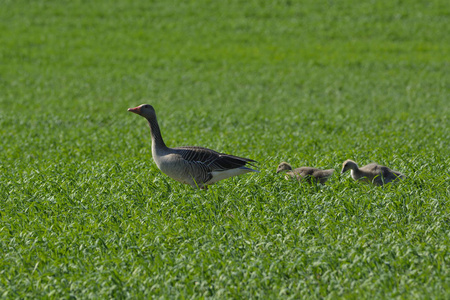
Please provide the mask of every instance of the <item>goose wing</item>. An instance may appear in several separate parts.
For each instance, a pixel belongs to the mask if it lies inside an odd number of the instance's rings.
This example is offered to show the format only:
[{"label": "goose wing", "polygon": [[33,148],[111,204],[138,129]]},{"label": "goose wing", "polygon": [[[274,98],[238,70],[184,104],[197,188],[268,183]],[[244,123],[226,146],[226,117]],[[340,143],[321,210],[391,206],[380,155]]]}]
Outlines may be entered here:
[{"label": "goose wing", "polygon": [[334,171],[334,169],[330,169],[324,170],[316,168],[310,167],[302,167],[295,170],[301,177],[313,177],[317,180],[320,180],[321,183],[323,183],[331,176]]},{"label": "goose wing", "polygon": [[318,169],[317,169],[310,167],[301,167],[293,170],[294,173],[298,174],[303,177],[308,176],[314,176],[314,173],[317,172]]},{"label": "goose wing", "polygon": [[174,148],[182,157],[185,160],[191,163],[202,164],[212,171],[222,171],[244,167],[247,163],[251,165],[256,162],[254,160],[226,154],[217,152],[208,148],[200,147],[184,146],[180,147]]},{"label": "goose wing", "polygon": [[333,169],[327,169],[325,170],[319,170],[317,173],[317,177],[326,178],[328,178],[333,174],[335,170]]},{"label": "goose wing", "polygon": [[368,172],[374,175],[374,176],[379,175],[381,175],[382,170],[381,169],[382,166],[377,164],[378,163],[371,163],[369,164],[364,166],[360,168],[359,169],[364,172]]},{"label": "goose wing", "polygon": [[381,170],[386,184],[387,183],[393,181],[394,181],[399,178],[403,178],[404,176],[402,173],[395,171],[387,167],[383,166],[382,165]]}]

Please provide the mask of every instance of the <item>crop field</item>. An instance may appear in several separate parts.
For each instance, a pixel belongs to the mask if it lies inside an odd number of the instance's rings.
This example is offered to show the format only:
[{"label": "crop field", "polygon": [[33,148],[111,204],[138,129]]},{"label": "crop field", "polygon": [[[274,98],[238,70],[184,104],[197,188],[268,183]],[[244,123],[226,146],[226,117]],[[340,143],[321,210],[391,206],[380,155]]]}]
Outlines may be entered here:
[{"label": "crop field", "polygon": [[[0,299],[104,299],[108,298],[219,299],[440,299],[450,298],[450,9],[447,0],[411,1],[304,0],[197,1],[55,0],[44,1],[0,0]],[[150,130],[146,120],[126,110],[144,103],[154,105],[164,139],[169,148],[191,144],[257,160],[260,171],[224,180],[202,191],[170,179],[158,169],[152,158]],[[354,181],[349,173],[339,174],[344,160],[353,158],[360,166],[376,161],[408,176],[400,182],[379,187]],[[309,166],[336,170],[326,185],[311,185],[284,178],[275,168],[284,160],[296,167]]]}]

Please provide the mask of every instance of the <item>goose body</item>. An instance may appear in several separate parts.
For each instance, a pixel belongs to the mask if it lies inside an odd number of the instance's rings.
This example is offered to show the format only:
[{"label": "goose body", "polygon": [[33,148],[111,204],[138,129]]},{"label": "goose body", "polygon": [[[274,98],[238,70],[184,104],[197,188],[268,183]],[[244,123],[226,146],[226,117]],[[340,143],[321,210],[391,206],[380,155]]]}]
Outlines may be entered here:
[{"label": "goose body", "polygon": [[278,165],[277,172],[278,173],[286,171],[286,179],[289,179],[289,177],[295,178],[300,181],[301,180],[305,180],[313,178],[315,182],[320,182],[318,183],[324,184],[334,172],[334,169],[328,169],[324,170],[316,168],[310,167],[303,167],[297,168],[293,170],[290,164],[286,163],[287,162],[283,162]]},{"label": "goose body", "polygon": [[144,104],[137,107],[128,109],[128,111],[138,114],[146,118],[150,124],[152,143],[152,156],[158,168],[164,173],[173,179],[182,183],[198,188],[206,189],[207,185],[210,185],[227,178],[251,172],[259,172],[247,166],[253,166],[254,160],[237,156],[222,153],[203,147],[183,146],[185,147],[170,148],[166,146],[162,138],[155,111],[151,105]]},{"label": "goose body", "polygon": [[365,166],[359,168],[355,161],[350,160],[346,160],[343,164],[341,174],[345,173],[347,170],[351,170],[351,175],[354,180],[359,181],[359,180],[375,184],[380,186],[385,184],[396,180],[405,178],[405,175],[397,171],[395,171],[385,166],[380,165],[376,163],[372,163]]}]

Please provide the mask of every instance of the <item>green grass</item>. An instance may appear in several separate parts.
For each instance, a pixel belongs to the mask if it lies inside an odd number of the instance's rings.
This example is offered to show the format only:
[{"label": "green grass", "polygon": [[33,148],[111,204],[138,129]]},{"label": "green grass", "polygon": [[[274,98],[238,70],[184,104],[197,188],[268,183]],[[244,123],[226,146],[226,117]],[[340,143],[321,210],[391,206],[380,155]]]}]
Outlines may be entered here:
[{"label": "green grass", "polygon": [[[0,294],[2,298],[264,298],[340,298],[363,299],[386,298],[448,298],[450,294],[450,149],[450,71],[450,10],[446,1],[217,1],[5,1],[0,1]],[[206,191],[195,190],[160,174],[151,157],[149,128],[143,119],[125,111],[144,102],[154,105],[168,146],[197,145],[258,160],[261,172],[222,181]],[[354,182],[347,173],[339,176],[341,162],[350,157],[362,165],[374,161],[405,173],[409,177],[403,182],[381,188]],[[274,173],[280,161],[287,161],[296,167],[304,165],[337,169],[335,174],[324,187],[313,187],[286,180]]]}]

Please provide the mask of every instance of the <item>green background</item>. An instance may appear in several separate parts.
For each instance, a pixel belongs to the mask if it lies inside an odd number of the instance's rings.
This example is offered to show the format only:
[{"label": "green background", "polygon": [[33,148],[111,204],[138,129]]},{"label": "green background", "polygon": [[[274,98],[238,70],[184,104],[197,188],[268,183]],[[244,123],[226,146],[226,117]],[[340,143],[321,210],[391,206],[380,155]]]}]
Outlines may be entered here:
[{"label": "green background", "polygon": [[[257,298],[419,298],[447,298],[450,293],[450,245],[449,170],[450,10],[447,1],[311,1],[100,1],[0,1],[0,296],[7,298]],[[202,192],[168,178],[158,170],[151,157],[150,134],[146,121],[126,110],[143,103],[154,105],[167,146],[201,146],[258,160],[261,172],[225,180]],[[339,175],[343,160],[352,159],[363,165],[375,161],[408,175],[403,182],[381,188],[352,181],[349,173]],[[315,187],[286,180],[274,171],[282,160],[294,165],[337,169],[327,185]]]}]

